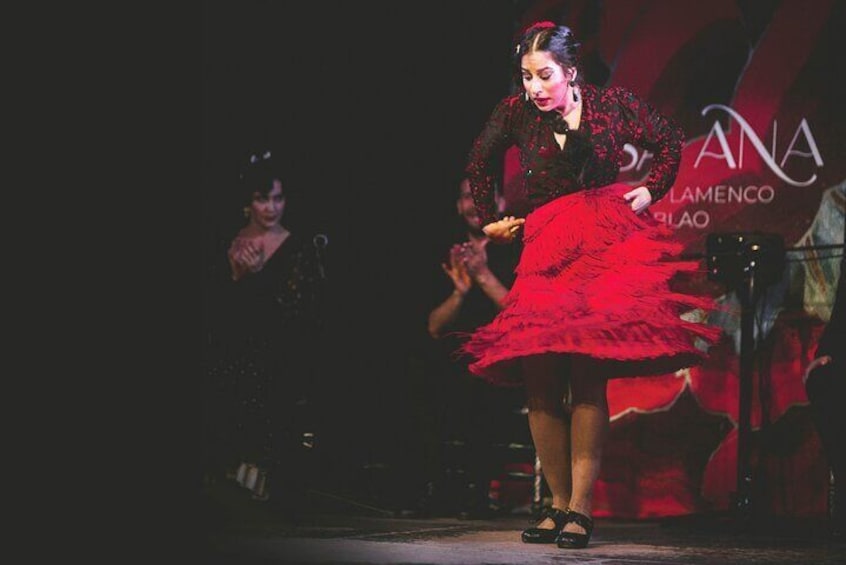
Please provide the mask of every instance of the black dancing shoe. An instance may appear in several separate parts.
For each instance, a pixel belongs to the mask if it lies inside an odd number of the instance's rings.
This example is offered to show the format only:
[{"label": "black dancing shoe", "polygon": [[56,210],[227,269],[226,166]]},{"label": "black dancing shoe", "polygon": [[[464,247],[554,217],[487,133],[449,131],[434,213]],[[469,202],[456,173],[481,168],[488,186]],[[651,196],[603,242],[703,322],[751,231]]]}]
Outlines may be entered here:
[{"label": "black dancing shoe", "polygon": [[589,517],[583,514],[574,511],[568,508],[566,518],[562,528],[569,523],[574,523],[584,528],[586,533],[582,534],[573,532],[561,531],[555,541],[559,548],[570,549],[579,549],[587,546],[590,539],[594,524],[593,520]]},{"label": "black dancing shoe", "polygon": [[568,512],[550,507],[543,510],[537,523],[543,522],[545,518],[550,518],[554,522],[555,527],[551,529],[547,528],[532,527],[523,531],[521,538],[524,543],[555,543],[560,532],[566,523],[568,518]]}]

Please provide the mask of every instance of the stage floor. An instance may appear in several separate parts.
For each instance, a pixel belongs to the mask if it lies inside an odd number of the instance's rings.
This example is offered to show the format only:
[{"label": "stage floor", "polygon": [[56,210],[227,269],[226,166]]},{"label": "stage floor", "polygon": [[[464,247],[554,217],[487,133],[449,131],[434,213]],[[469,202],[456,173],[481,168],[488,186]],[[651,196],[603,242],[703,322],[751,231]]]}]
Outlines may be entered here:
[{"label": "stage floor", "polygon": [[343,496],[315,491],[306,492],[307,510],[293,514],[268,503],[252,500],[247,490],[228,482],[204,488],[203,497],[202,563],[347,563],[514,564],[539,563],[668,564],[725,564],[736,563],[809,564],[846,564],[846,543],[829,535],[826,523],[818,520],[770,520],[768,524],[754,523],[744,526],[730,517],[689,517],[634,521],[598,519],[590,545],[584,550],[562,550],[553,545],[530,545],[520,542],[520,531],[529,525],[529,515],[508,513],[484,520],[461,520],[457,518],[404,518]]}]

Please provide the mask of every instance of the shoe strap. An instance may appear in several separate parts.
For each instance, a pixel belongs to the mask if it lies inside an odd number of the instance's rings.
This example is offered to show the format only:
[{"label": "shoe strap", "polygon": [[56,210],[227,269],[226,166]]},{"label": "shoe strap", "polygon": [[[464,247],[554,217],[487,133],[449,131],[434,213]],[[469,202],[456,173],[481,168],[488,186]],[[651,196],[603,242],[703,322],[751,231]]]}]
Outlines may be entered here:
[{"label": "shoe strap", "polygon": [[592,518],[568,508],[567,509],[567,516],[566,523],[574,523],[585,529],[589,533],[591,532],[594,524]]},{"label": "shoe strap", "polygon": [[541,513],[539,522],[542,522],[544,519],[549,518],[553,521],[557,529],[561,529],[567,523],[568,517],[568,510],[562,510],[552,507],[545,507]]}]

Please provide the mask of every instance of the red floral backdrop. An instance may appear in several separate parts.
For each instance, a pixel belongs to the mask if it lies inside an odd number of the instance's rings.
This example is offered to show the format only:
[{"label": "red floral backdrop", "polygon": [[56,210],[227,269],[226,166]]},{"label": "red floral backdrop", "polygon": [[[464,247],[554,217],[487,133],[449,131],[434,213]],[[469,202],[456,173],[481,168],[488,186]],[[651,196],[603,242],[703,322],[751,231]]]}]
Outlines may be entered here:
[{"label": "red floral backdrop", "polygon": [[[787,516],[825,515],[829,470],[810,417],[800,375],[812,354],[832,301],[838,263],[823,252],[793,251],[797,248],[843,242],[846,116],[841,108],[844,90],[834,82],[845,71],[837,35],[846,23],[843,3],[830,0],[786,0],[775,3],[731,1],[681,2],[676,0],[544,1],[529,4],[517,27],[545,18],[570,26],[581,40],[586,79],[603,84],[627,86],[679,121],[688,136],[679,175],[671,192],[651,209],[657,218],[674,227],[688,254],[703,255],[708,233],[758,231],[782,235],[788,252],[783,277],[767,289],[756,314],[750,453],[753,503],[759,511]],[[739,312],[735,290],[705,277],[683,283],[716,295],[725,306],[725,313],[709,322],[724,326],[725,339],[711,348],[706,364],[661,377],[613,380],[608,387],[612,425],[595,497],[596,517],[663,517],[733,509],[737,480],[739,388]],[[621,180],[635,182],[645,175],[650,155],[632,147],[631,160],[621,170]],[[506,162],[506,195],[518,209],[522,195],[514,152]]]}]

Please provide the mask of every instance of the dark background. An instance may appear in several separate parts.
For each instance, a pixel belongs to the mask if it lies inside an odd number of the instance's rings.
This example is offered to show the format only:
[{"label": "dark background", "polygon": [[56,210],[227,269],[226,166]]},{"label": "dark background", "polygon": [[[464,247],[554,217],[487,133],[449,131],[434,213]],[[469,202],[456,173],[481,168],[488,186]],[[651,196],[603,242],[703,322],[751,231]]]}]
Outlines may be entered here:
[{"label": "dark background", "polygon": [[436,277],[445,277],[438,266],[456,233],[455,199],[459,174],[472,141],[495,104],[510,89],[510,52],[522,4],[510,1],[429,2],[422,4],[335,2],[299,3],[253,1],[203,7],[204,219],[207,262],[224,248],[243,220],[234,192],[239,167],[248,153],[269,146],[286,163],[289,200],[283,222],[299,233],[327,235],[326,263],[328,290],[321,375],[314,400],[321,451],[340,476],[367,463],[402,460],[407,449],[420,443],[411,437],[420,393],[429,393],[419,357],[427,339],[426,317],[435,300]]}]

